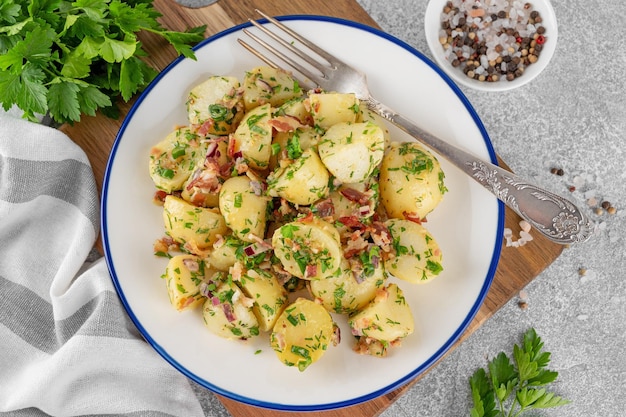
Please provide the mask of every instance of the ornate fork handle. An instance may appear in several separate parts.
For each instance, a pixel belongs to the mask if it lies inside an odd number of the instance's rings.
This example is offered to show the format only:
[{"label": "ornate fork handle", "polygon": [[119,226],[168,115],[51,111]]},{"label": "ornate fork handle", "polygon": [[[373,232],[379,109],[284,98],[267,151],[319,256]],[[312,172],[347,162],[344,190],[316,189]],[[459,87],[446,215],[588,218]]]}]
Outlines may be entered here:
[{"label": "ornate fork handle", "polygon": [[366,100],[369,109],[388,120],[422,143],[434,150],[482,185],[541,233],[551,240],[561,244],[567,244],[586,241],[593,233],[595,225],[576,205],[564,198],[530,183],[506,170],[488,162],[481,160],[466,152],[445,142],[420,128],[410,120],[371,97]]}]

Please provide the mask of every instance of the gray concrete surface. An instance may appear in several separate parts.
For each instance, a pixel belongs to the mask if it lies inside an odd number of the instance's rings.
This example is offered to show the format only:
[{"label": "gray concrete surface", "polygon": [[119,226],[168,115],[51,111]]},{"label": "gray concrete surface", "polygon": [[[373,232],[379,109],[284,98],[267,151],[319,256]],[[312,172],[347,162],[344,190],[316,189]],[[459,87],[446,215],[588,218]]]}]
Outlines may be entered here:
[{"label": "gray concrete surface", "polygon": [[[467,416],[471,404],[468,379],[477,368],[486,366],[488,360],[501,351],[509,352],[529,327],[534,327],[552,354],[551,369],[559,371],[559,378],[552,386],[553,390],[572,401],[569,406],[528,414],[536,416],[565,417],[626,416],[626,187],[624,183],[626,179],[626,51],[623,32],[626,22],[626,3],[619,0],[593,1],[570,0],[553,2],[559,25],[559,45],[549,67],[528,85],[509,92],[484,93],[462,88],[485,124],[497,152],[516,173],[556,192],[570,195],[569,186],[576,186],[572,198],[585,207],[599,225],[596,235],[586,243],[567,248],[561,256],[483,326],[416,384],[380,417],[428,417]],[[430,56],[423,29],[423,16],[427,0],[358,0],[383,29]],[[199,387],[198,393],[208,416],[229,416],[212,394]],[[617,210],[616,214],[596,214],[592,207],[585,206],[591,198],[610,201]],[[549,173],[552,167],[563,168],[564,176]],[[527,301],[527,308],[522,309],[517,305],[521,297]]]}]

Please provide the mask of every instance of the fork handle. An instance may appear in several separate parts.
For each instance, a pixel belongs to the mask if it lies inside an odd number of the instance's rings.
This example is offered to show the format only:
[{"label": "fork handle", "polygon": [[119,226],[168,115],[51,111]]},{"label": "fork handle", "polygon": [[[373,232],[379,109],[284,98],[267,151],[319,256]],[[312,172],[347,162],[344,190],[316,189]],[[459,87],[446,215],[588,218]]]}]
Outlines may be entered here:
[{"label": "fork handle", "polygon": [[442,140],[419,127],[409,119],[371,97],[366,100],[368,108],[400,128],[421,143],[432,149],[482,185],[541,233],[549,239],[557,243],[564,244],[583,242],[590,238],[593,233],[595,225],[577,206],[567,199],[539,187],[498,166],[478,158]]}]

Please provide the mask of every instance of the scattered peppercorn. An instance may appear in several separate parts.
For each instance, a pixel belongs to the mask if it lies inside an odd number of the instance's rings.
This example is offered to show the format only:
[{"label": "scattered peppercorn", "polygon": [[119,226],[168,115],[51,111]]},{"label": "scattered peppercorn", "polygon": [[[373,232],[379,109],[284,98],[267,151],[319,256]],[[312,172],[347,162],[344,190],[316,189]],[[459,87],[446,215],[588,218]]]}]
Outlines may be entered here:
[{"label": "scattered peppercorn", "polygon": [[606,210],[607,210],[611,207],[611,203],[607,201],[603,201],[601,204],[601,207]]}]

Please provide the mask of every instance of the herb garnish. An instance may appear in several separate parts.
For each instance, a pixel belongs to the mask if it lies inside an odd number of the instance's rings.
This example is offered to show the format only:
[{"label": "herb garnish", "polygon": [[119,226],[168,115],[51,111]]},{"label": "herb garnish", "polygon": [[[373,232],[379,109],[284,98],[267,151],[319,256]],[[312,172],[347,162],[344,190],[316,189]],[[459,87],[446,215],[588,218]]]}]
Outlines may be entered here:
[{"label": "herb garnish", "polygon": [[470,411],[470,417],[500,417],[519,416],[525,411],[533,409],[548,408],[566,405],[569,401],[558,396],[542,387],[554,381],[559,376],[557,372],[551,371],[546,368],[550,360],[550,352],[542,351],[543,343],[536,333],[535,329],[531,328],[524,334],[522,346],[514,345],[513,356],[513,362],[504,352],[500,352],[488,365],[488,373],[482,368],[478,369],[470,379],[470,385],[474,406]]},{"label": "herb garnish", "polygon": [[100,108],[107,116],[118,117],[118,110],[114,102],[120,97],[125,101],[130,100],[134,94],[144,89],[158,73],[138,57],[147,55],[136,35],[142,31],[150,32],[161,36],[171,44],[179,54],[195,59],[191,46],[203,39],[206,26],[195,27],[186,32],[167,31],[156,19],[162,15],[152,6],[152,0],[78,0],[74,1],[52,0],[3,0],[0,9],[0,102],[6,111],[16,104],[24,113],[25,119],[36,120],[36,114],[48,114],[57,123],[78,122],[82,114],[93,115]]}]

